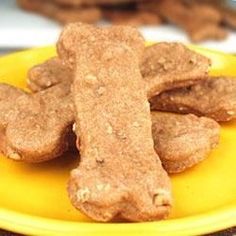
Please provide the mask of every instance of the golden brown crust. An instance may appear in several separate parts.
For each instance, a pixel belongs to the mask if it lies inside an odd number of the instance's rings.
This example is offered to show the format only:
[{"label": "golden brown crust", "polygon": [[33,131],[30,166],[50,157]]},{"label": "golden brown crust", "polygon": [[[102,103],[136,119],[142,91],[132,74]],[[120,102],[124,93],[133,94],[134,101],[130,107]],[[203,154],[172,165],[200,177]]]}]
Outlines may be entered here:
[{"label": "golden brown crust", "polygon": [[210,78],[199,82],[195,85],[189,87],[181,88],[165,92],[151,99],[151,109],[181,113],[191,113],[195,114],[199,116],[206,116],[216,120],[217,121],[228,121],[232,119],[236,118],[236,81],[234,78],[220,77],[218,78]]}]

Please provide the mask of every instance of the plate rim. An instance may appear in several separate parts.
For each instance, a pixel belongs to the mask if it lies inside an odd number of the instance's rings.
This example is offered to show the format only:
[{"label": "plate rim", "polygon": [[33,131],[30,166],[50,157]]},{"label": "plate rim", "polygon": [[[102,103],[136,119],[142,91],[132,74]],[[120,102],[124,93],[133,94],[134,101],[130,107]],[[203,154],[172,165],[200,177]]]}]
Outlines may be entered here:
[{"label": "plate rim", "polygon": [[[207,233],[219,231],[228,228],[236,226],[236,206],[233,204],[226,207],[191,216],[176,219],[172,219],[155,222],[131,223],[110,223],[88,222],[80,222],[48,218],[32,215],[25,213],[21,213],[3,208],[0,208],[0,228],[26,234],[41,235],[64,235],[65,233],[71,235],[85,234],[90,236],[105,235],[109,235],[113,232],[120,232],[127,233],[130,235],[134,235],[138,232],[144,232],[149,234],[147,235],[161,235],[165,234],[177,236],[206,234]],[[92,227],[90,227],[92,223]]]}]

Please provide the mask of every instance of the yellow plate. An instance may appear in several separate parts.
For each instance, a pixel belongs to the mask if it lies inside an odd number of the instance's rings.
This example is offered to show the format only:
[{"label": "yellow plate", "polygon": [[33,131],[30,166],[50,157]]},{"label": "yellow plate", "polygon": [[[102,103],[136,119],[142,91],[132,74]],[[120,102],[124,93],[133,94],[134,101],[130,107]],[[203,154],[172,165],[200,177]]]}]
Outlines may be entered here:
[{"label": "yellow plate", "polygon": [[[174,197],[174,206],[170,218],[164,221],[145,223],[98,223],[92,222],[72,207],[67,197],[66,185],[70,170],[78,164],[76,157],[67,155],[51,162],[35,165],[15,162],[0,156],[0,228],[32,235],[85,235],[89,236],[120,235],[173,235],[197,235],[236,226],[236,151],[235,147],[236,133],[236,121],[222,125],[221,139],[219,147],[202,163],[188,171],[171,177]],[[27,51],[0,58],[0,82],[6,82],[24,88],[27,69],[56,54],[53,47],[48,48],[36,49]],[[210,57],[213,61],[212,74],[217,75],[236,75],[236,57],[191,46],[195,50]]]}]

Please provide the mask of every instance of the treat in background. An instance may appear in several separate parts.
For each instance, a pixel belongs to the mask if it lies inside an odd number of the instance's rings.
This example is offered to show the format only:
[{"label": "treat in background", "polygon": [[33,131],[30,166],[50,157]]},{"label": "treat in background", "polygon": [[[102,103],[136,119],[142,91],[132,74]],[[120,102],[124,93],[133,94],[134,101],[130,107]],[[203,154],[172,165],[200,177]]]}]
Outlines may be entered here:
[{"label": "treat in background", "polygon": [[77,7],[63,6],[56,4],[49,0],[17,0],[19,5],[24,9],[30,11],[32,11],[43,15],[50,18],[54,19],[63,24],[66,24],[72,22],[80,21],[90,23],[94,23],[98,21],[102,18],[102,14],[100,9],[95,6],[85,7]]}]

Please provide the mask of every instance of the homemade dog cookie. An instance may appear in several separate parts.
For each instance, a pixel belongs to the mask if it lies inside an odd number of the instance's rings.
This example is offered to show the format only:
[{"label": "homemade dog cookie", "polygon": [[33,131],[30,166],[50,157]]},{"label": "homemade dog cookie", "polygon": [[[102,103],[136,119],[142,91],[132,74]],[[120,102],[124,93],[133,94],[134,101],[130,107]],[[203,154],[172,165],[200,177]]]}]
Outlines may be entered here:
[{"label": "homemade dog cookie", "polygon": [[171,203],[170,181],[162,166],[158,156],[155,152],[151,132],[151,120],[150,109],[139,67],[139,60],[136,54],[125,44],[97,40],[77,45],[76,58],[76,74],[73,86],[73,92],[76,111],[76,134],[79,138],[76,145],[80,151],[81,161],[77,169],[72,171],[68,188],[70,198],[74,206],[93,219],[99,221],[109,221],[115,218],[126,219],[132,221],[147,221],[165,218],[169,214]]},{"label": "homemade dog cookie", "polygon": [[[208,74],[210,64],[210,60],[205,57],[190,50],[182,44],[176,43],[159,43],[145,48],[145,50],[142,56],[141,73],[147,83],[148,97],[151,97],[163,91],[178,87],[188,86],[196,82],[196,80],[204,79]],[[28,86],[33,91],[38,91],[50,86],[66,81],[71,82],[72,80],[73,73],[63,61],[59,59],[53,58],[46,62],[31,69],[28,74]],[[138,42],[134,44],[138,46]]]},{"label": "homemade dog cookie", "polygon": [[29,162],[40,162],[52,159],[61,155],[69,148],[73,141],[72,126],[74,119],[74,107],[71,100],[70,89],[70,85],[61,83],[60,84],[35,94],[28,94],[9,85],[1,84],[0,89],[0,151],[9,158],[16,160],[23,160]]},{"label": "homemade dog cookie", "polygon": [[182,88],[176,89],[169,91],[164,92],[158,96],[155,97],[150,100],[151,104],[151,109],[156,110],[167,111],[181,113],[191,113],[195,114],[199,116],[206,116],[211,118],[217,121],[228,121],[236,118],[236,81],[234,78],[224,77],[213,77],[205,80],[200,81],[196,84],[189,87]]},{"label": "homemade dog cookie", "polygon": [[210,151],[216,147],[219,142],[220,134],[220,127],[217,122],[209,118],[202,117],[200,118],[192,114],[188,115],[182,115],[170,113],[156,112],[152,112],[152,130],[155,150],[160,157],[162,163],[165,170],[171,173],[175,173],[182,172],[187,169],[197,164],[205,159],[209,155]]}]

